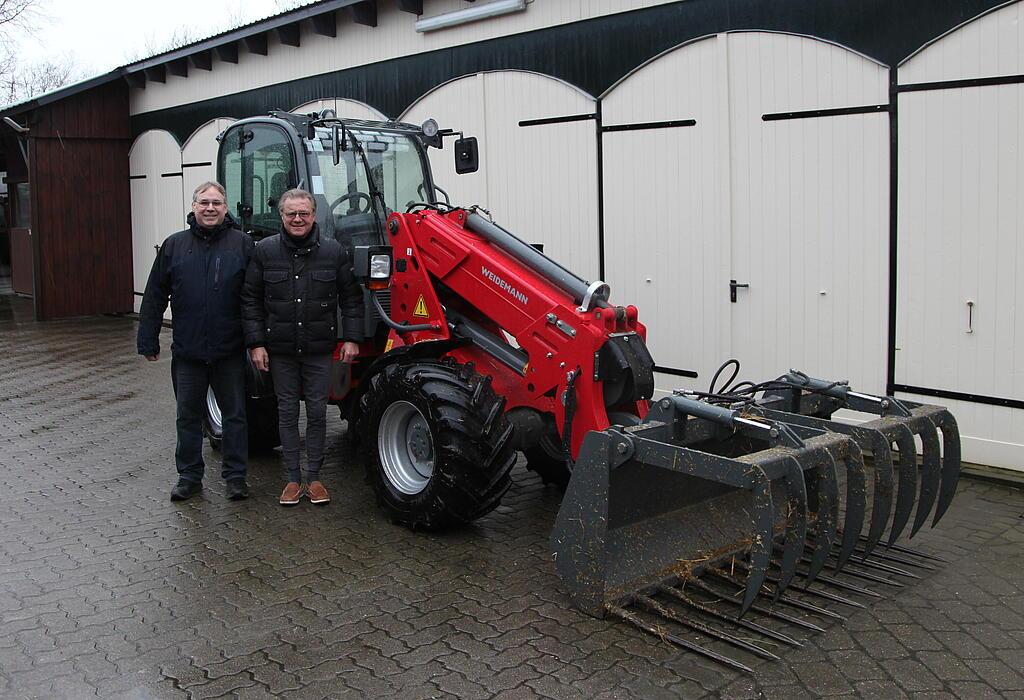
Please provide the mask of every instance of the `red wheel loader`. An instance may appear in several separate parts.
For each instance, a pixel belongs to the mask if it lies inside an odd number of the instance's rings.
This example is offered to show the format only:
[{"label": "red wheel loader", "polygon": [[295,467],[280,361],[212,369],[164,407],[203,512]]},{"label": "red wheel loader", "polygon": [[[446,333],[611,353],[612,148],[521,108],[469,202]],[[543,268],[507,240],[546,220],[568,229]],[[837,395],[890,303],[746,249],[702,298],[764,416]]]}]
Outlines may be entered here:
[{"label": "red wheel loader", "polygon": [[[277,200],[288,188],[301,187],[314,193],[321,232],[346,246],[366,299],[366,339],[355,364],[334,363],[330,396],[350,422],[379,502],[392,519],[414,529],[438,529],[472,521],[495,509],[507,489],[516,452],[525,453],[529,467],[566,488],[550,539],[557,571],[572,602],[588,615],[617,617],[663,639],[736,668],[750,667],[716,649],[728,645],[765,658],[775,654],[751,641],[751,633],[789,645],[798,640],[763,624],[773,618],[795,627],[818,628],[792,610],[837,617],[820,602],[861,605],[847,595],[878,596],[871,586],[895,587],[914,575],[907,567],[930,568],[927,558],[895,544],[902,532],[938,522],[954,497],[961,463],[956,420],[943,408],[857,392],[846,383],[816,379],[794,371],[768,382],[728,385],[705,393],[675,392],[654,401],[654,367],[637,307],[616,304],[606,283],[582,279],[473,208],[454,207],[432,180],[426,150],[453,138],[457,173],[477,169],[477,142],[428,122],[422,126],[339,119],[329,112],[304,115],[283,113],[235,122],[219,136],[218,175],[245,228],[258,238],[278,230]],[[842,408],[866,414],[864,423],[848,424],[830,420]]]}]

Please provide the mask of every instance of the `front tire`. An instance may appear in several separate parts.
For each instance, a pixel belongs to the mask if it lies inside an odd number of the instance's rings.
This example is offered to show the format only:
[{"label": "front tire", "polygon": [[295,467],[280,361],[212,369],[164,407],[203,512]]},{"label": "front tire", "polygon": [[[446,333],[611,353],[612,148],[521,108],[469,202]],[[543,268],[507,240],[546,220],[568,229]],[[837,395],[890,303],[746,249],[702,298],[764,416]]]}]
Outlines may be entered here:
[{"label": "front tire", "polygon": [[509,474],[516,456],[511,444],[513,428],[504,416],[504,400],[495,394],[488,378],[482,377],[469,366],[449,360],[391,364],[370,378],[368,389],[361,399],[360,452],[379,502],[394,521],[414,529],[435,530],[470,522],[495,509],[511,483]]}]

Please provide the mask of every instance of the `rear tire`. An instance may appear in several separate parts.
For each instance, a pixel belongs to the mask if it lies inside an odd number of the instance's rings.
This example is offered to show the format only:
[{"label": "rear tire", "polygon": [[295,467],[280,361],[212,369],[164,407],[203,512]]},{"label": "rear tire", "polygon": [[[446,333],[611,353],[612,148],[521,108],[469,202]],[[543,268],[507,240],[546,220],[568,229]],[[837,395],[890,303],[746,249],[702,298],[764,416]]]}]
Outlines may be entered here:
[{"label": "rear tire", "polygon": [[509,473],[516,457],[511,445],[512,429],[504,414],[504,400],[495,394],[488,378],[481,377],[469,366],[448,360],[391,364],[372,376],[360,402],[360,452],[379,503],[395,522],[414,529],[435,530],[471,522],[496,508],[511,482]]},{"label": "rear tire", "polygon": [[[270,450],[280,445],[277,404],[275,396],[257,398],[247,397],[246,404],[249,452],[253,454]],[[207,438],[212,450],[221,451],[223,428],[221,412],[212,388],[207,393],[205,414],[203,420],[203,433]]]},{"label": "rear tire", "polygon": [[564,492],[572,475],[562,446],[556,442],[553,436],[544,436],[539,443],[523,451],[527,461],[527,469],[536,473],[540,476],[543,484],[553,484]]},{"label": "rear tire", "polygon": [[[545,485],[552,484],[558,487],[561,491],[565,491],[571,478],[572,471],[570,467],[568,457],[556,433],[552,433],[545,436],[535,445],[522,451],[527,461],[527,469],[538,474]],[[635,415],[619,411],[611,411],[608,415],[611,425],[632,426],[638,424],[641,420]]]}]

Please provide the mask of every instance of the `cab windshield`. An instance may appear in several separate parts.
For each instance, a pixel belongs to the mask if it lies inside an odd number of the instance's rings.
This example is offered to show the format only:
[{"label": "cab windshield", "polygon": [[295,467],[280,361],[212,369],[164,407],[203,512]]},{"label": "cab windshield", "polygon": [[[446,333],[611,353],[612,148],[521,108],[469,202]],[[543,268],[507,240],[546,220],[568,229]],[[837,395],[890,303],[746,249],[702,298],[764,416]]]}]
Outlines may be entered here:
[{"label": "cab windshield", "polygon": [[327,203],[327,224],[330,229],[344,226],[343,217],[371,214],[370,189],[367,178],[372,177],[377,189],[383,194],[387,212],[378,212],[382,221],[392,211],[404,212],[414,203],[432,201],[426,179],[422,150],[412,138],[402,134],[347,129],[362,146],[362,153],[358,153],[352,148],[350,139],[348,149],[340,153],[340,161],[336,166],[333,161],[332,132],[326,129],[317,129],[318,143],[314,145],[322,181],[322,190]]}]

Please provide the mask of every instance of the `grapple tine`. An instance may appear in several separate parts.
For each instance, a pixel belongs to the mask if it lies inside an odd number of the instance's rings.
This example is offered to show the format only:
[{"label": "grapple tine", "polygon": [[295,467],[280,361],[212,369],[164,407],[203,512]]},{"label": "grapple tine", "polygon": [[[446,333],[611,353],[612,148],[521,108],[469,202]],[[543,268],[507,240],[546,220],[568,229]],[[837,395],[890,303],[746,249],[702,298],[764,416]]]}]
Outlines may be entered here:
[{"label": "grapple tine", "polygon": [[891,448],[889,442],[881,432],[872,429],[870,443],[873,457],[874,479],[874,485],[872,497],[872,505],[871,522],[864,549],[864,556],[869,555],[879,542],[891,515],[894,490],[894,467]]},{"label": "grapple tine", "polygon": [[[814,624],[772,609],[756,604],[750,608],[755,612],[773,618],[778,619],[804,629],[817,632],[823,632],[824,628]],[[742,605],[740,601],[734,597],[717,590],[703,581],[697,579],[689,580],[687,585],[691,585],[723,602],[736,606]],[[728,581],[734,585],[739,585],[732,581]]]},{"label": "grapple tine", "polygon": [[913,579],[919,579],[922,578],[918,575],[900,568],[885,564],[881,562],[865,559],[856,562],[856,565],[862,567],[902,576]]},{"label": "grapple tine", "polygon": [[771,495],[771,483],[761,472],[761,477],[753,488],[754,496],[752,520],[754,534],[750,545],[750,566],[742,605],[739,616],[743,617],[753,604],[763,585],[770,561],[774,531],[775,518]]},{"label": "grapple tine", "polygon": [[926,521],[934,503],[939,488],[941,472],[941,459],[938,433],[934,423],[929,419],[923,418],[916,422],[918,433],[922,440],[922,460],[920,494],[914,521],[909,538],[913,538]]},{"label": "grapple tine", "polygon": [[754,654],[759,657],[778,661],[778,656],[760,647],[721,630],[716,629],[699,621],[687,619],[648,596],[641,594],[637,594],[634,600],[651,612],[675,623]]},{"label": "grapple tine", "polygon": [[949,561],[941,557],[914,550],[914,549],[898,545],[892,545],[889,549],[898,552],[945,564],[949,564]]},{"label": "grapple tine", "polygon": [[[863,604],[823,591],[815,589],[796,583],[791,583],[790,587],[797,591],[813,596],[849,605],[853,607],[866,608]],[[767,582],[777,582],[778,579],[769,574],[766,578]],[[773,565],[778,565],[777,561],[773,560]]]},{"label": "grapple tine", "polygon": [[[839,614],[792,597],[785,595],[779,597],[778,602],[784,605],[840,620],[845,620],[846,618]],[[719,569],[708,569],[708,573],[720,579],[727,581],[736,585],[741,585],[738,579],[727,572]]]},{"label": "grapple tine", "polygon": [[850,558],[858,541],[863,525],[866,507],[866,495],[865,472],[863,460],[860,450],[856,443],[851,442],[846,445],[848,451],[843,457],[843,462],[846,467],[846,508],[841,549],[834,568],[835,572],[841,570]]},{"label": "grapple tine", "polygon": [[849,591],[874,598],[885,598],[882,595],[870,589],[864,588],[836,578],[824,575],[820,575],[815,579],[819,583],[843,590]]},{"label": "grapple tine", "polygon": [[889,547],[899,538],[908,521],[913,508],[916,495],[917,468],[916,447],[912,432],[904,425],[895,423],[892,427],[897,434],[895,440],[899,455],[899,486],[894,517],[888,541]]},{"label": "grapple tine", "polygon": [[902,557],[894,554],[890,551],[885,553],[876,551],[870,555],[875,559],[883,561],[890,561],[897,564],[901,564],[911,566],[928,571],[937,571],[936,567],[919,561],[915,561],[907,557]]},{"label": "grapple tine", "polygon": [[936,525],[945,513],[955,496],[961,467],[961,446],[959,430],[955,418],[947,411],[942,411],[932,417],[936,424],[942,432],[943,442],[943,458],[940,491],[932,526]]},{"label": "grapple tine", "polygon": [[802,470],[796,458],[790,457],[786,461],[786,472],[784,480],[787,496],[786,526],[783,555],[780,566],[780,574],[776,581],[775,596],[776,601],[790,583],[796,572],[797,565],[805,543],[807,527],[807,493]]},{"label": "grapple tine", "polygon": [[836,467],[835,460],[831,453],[827,453],[827,457],[818,469],[816,523],[813,542],[813,551],[805,581],[809,585],[821,571],[827,561],[832,542],[835,535],[838,510],[838,487],[836,479]]},{"label": "grapple tine", "polygon": [[672,634],[657,626],[649,624],[635,614],[623,608],[613,604],[606,604],[606,611],[613,616],[628,622],[643,631],[680,647],[741,671],[753,674],[753,669],[729,657]]},{"label": "grapple tine", "polygon": [[851,577],[882,584],[897,588],[901,588],[905,587],[903,583],[867,572],[854,569],[848,567],[841,572]]},{"label": "grapple tine", "polygon": [[787,635],[746,619],[740,619],[726,615],[710,606],[695,600],[677,588],[665,585],[658,585],[657,592],[670,597],[681,604],[688,606],[704,614],[731,624],[757,633],[788,645],[798,647],[803,646],[800,642]]}]

